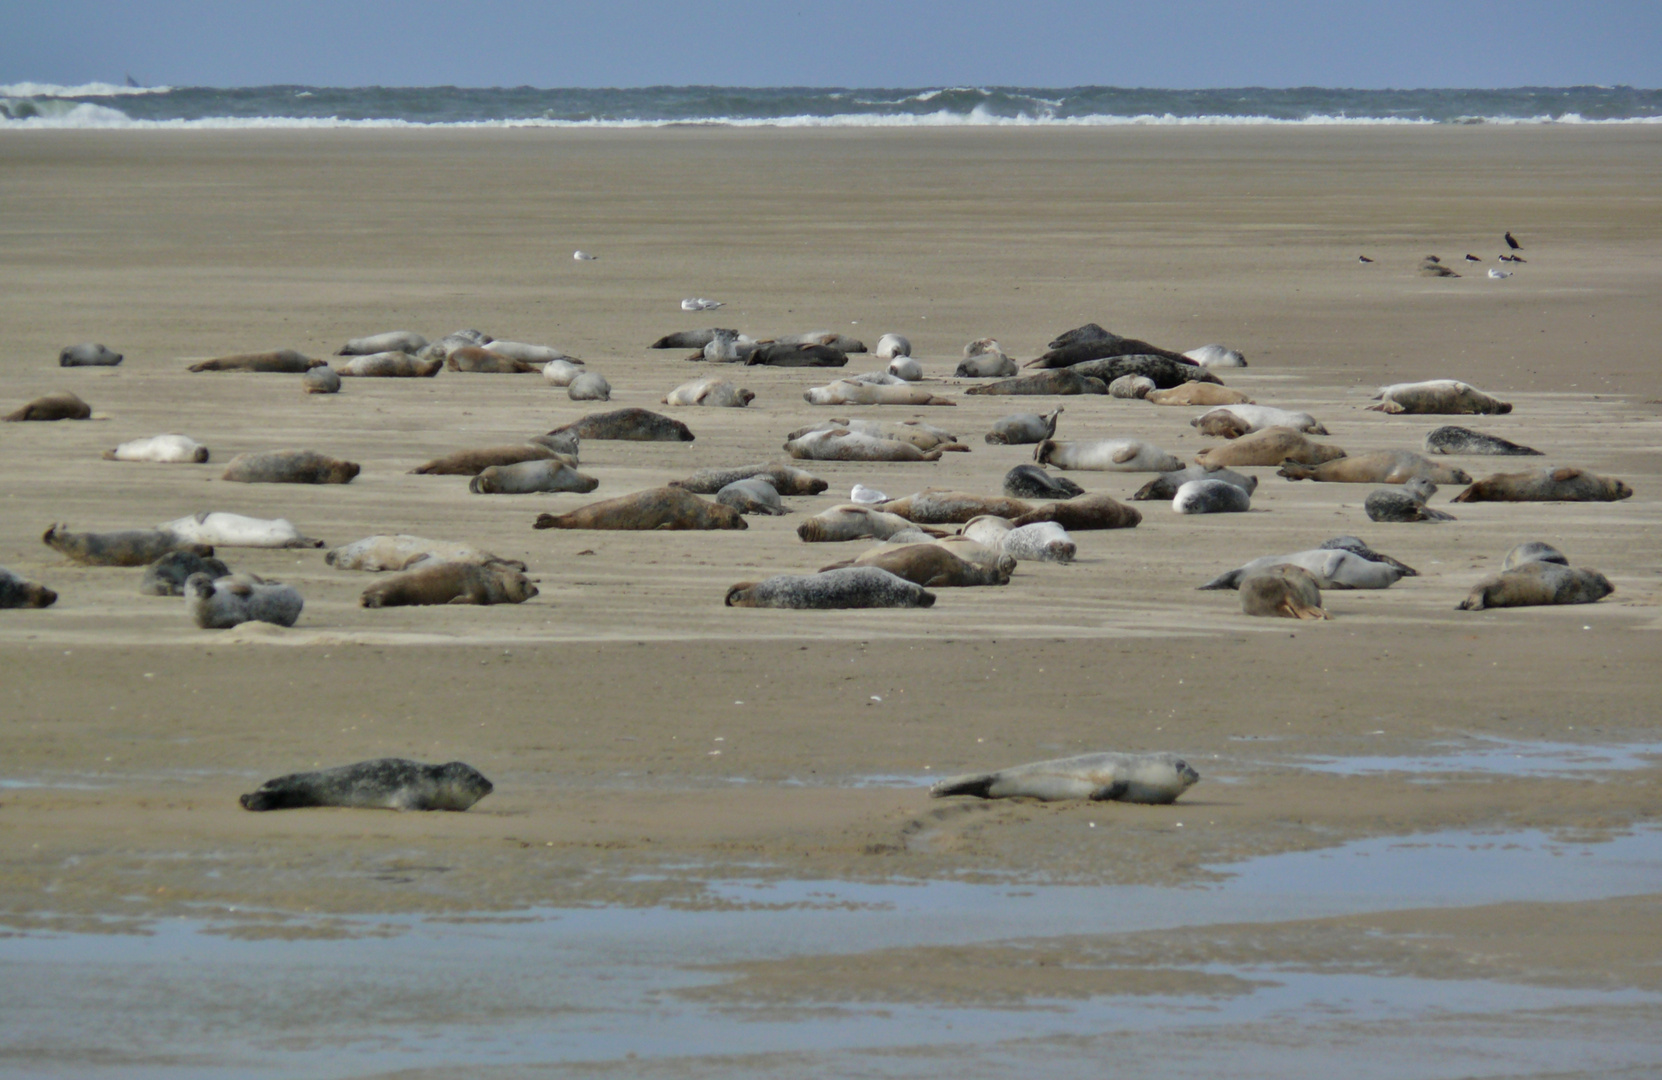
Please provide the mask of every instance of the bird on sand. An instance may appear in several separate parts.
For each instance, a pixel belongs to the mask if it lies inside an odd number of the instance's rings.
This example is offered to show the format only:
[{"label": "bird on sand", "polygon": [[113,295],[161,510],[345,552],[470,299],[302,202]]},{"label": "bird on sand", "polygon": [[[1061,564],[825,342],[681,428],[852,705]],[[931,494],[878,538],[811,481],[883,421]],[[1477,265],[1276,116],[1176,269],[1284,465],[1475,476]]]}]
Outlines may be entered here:
[{"label": "bird on sand", "polygon": [[1512,251],[1521,250],[1521,245],[1508,230],[1504,235],[1505,242]]}]

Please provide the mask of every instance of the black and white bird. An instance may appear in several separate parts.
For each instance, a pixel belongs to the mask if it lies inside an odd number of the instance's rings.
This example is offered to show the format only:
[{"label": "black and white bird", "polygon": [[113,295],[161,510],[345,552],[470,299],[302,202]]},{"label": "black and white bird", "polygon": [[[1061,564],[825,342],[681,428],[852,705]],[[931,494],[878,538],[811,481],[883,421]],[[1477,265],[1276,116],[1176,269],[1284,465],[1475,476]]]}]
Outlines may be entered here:
[{"label": "black and white bird", "polygon": [[1504,235],[1504,239],[1509,248],[1514,251],[1521,250],[1521,245],[1508,230]]},{"label": "black and white bird", "polygon": [[1469,253],[1464,256],[1464,261],[1471,263],[1477,263],[1482,261],[1478,256]]},{"label": "black and white bird", "polygon": [[1527,262],[1522,256],[1503,254],[1498,256],[1499,261],[1517,263],[1522,263]]},{"label": "black and white bird", "polygon": [[1375,261],[1365,255],[1358,255],[1358,262],[1363,263],[1371,263]]}]

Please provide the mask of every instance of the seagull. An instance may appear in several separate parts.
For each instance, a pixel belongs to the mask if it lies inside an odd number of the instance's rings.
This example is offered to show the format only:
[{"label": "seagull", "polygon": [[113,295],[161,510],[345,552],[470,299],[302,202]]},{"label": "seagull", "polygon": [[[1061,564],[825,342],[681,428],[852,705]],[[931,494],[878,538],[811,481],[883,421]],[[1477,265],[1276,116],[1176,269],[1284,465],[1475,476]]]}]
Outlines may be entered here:
[{"label": "seagull", "polygon": [[575,261],[591,261],[595,260],[599,257],[582,250],[576,250],[572,256]]},{"label": "seagull", "polygon": [[1521,245],[1509,231],[1503,236],[1510,250],[1521,250]]},{"label": "seagull", "polygon": [[1359,255],[1357,260],[1361,263],[1371,263],[1375,261],[1364,255]]},{"label": "seagull", "polygon": [[852,488],[850,494],[851,501],[862,504],[874,504],[888,501],[889,497],[879,490],[857,483]]},{"label": "seagull", "polygon": [[1490,268],[1487,275],[1492,279],[1504,279],[1513,276],[1511,272],[1501,270],[1497,268]]},{"label": "seagull", "polygon": [[1469,253],[1464,256],[1464,260],[1469,263],[1476,263],[1481,262],[1481,258]]},{"label": "seagull", "polygon": [[681,310],[690,311],[713,310],[725,306],[723,302],[702,298],[688,298],[681,301]]}]

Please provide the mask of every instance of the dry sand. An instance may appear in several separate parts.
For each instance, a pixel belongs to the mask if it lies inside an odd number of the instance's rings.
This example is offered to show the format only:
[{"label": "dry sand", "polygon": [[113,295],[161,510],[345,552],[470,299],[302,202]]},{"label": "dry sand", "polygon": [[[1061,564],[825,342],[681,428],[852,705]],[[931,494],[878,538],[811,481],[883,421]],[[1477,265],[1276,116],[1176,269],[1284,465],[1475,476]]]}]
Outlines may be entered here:
[{"label": "dry sand", "polygon": [[[720,906],[724,878],[1002,881],[1171,886],[1213,881],[1242,858],[1436,830],[1534,830],[1592,842],[1656,825],[1659,766],[1575,776],[1309,772],[1309,756],[1418,755],[1484,739],[1662,745],[1662,420],[1662,132],[1641,127],[1261,131],[8,133],[0,141],[0,412],[62,387],[92,403],[93,422],[0,425],[0,564],[61,593],[50,610],[0,612],[0,920],[21,932],[121,928],[207,913],[240,936],[350,934],[331,918],[590,904]],[[1456,376],[1514,403],[1513,413],[1468,424],[1545,450],[1546,458],[1454,459],[1475,476],[1551,462],[1621,476],[1637,493],[1620,504],[1470,504],[1448,525],[1373,525],[1360,507],[1372,485],[1288,483],[1262,468],[1251,514],[1194,518],[1148,502],[1137,530],[1079,533],[1074,565],[1024,564],[1008,588],[945,591],[929,611],[783,612],[723,608],[729,583],[821,567],[866,546],[801,544],[795,526],[861,481],[898,496],[931,485],[990,493],[1031,450],[981,442],[993,418],[1063,404],[1062,438],[1138,435],[1187,458],[1205,445],[1185,410],[1123,400],[974,397],[951,374],[965,341],[991,335],[1021,359],[1086,320],[1181,350],[1216,341],[1245,351],[1252,366],[1220,374],[1264,403],[1313,412],[1349,451],[1410,448],[1443,420],[1363,411],[1381,383]],[[1202,967],[1276,958],[1324,969],[1655,991],[1659,930],[1654,891],[1630,902],[1540,903],[1248,927],[1197,942],[1118,936],[1028,943],[1096,971],[1068,980],[992,945],[950,959],[901,951],[763,959],[708,994],[790,1007],[849,1001],[964,1003],[962,984],[998,982],[997,1003],[1117,992],[1212,993]],[[524,606],[360,609],[366,575],[333,571],[316,551],[221,550],[232,566],[296,584],[307,602],[296,628],[198,632],[177,602],[136,595],[139,571],[70,566],[38,542],[49,523],[101,530],[152,525],[201,509],[286,517],[332,546],[384,531],[466,540],[529,564],[543,594]],[[660,484],[706,466],[777,460],[786,430],[843,415],[924,419],[958,432],[973,449],[922,464],[803,463],[832,487],[738,533],[534,533],[534,515]],[[565,349],[610,379],[612,405],[577,404],[533,375],[347,381],[339,396],[305,396],[296,377],[185,373],[189,358],[286,347],[325,357],[348,337],[406,326],[434,338],[463,326]],[[949,408],[811,407],[800,396],[829,373],[697,365],[644,347],[661,333],[714,324],[762,336],[805,330],[906,334]],[[1095,749],[1182,751],[1206,778],[1175,807],[930,803],[930,777]],[[407,475],[428,457],[540,433],[594,410],[655,407],[691,425],[693,444],[585,441],[582,470],[601,480],[595,495],[473,496],[462,478]],[[465,814],[243,813],[234,796],[277,773],[386,755],[474,763],[498,791]],[[1351,532],[1421,571],[1385,592],[1328,592],[1329,624],[1247,619],[1233,594],[1193,586],[1243,561]],[[1544,539],[1609,576],[1617,593],[1593,607],[1464,613],[1454,605],[1521,539]],[[304,446],[363,464],[349,486],[236,485],[217,478],[237,452]],[[102,462],[118,441],[181,430],[213,448],[205,467]],[[656,404],[674,385],[715,370],[757,391],[749,409],[673,409]],[[117,369],[56,369],[59,347],[100,340],[128,357]],[[86,1066],[98,1041],[91,1037],[10,1061]],[[1630,1035],[1662,1018],[1649,997],[1601,1015]],[[1509,228],[1530,260],[1505,282],[1485,277]],[[1127,498],[1148,476],[1072,473],[1088,489]],[[1457,281],[1415,276],[1426,253],[1456,264]],[[727,300],[714,314],[682,313],[684,295]],[[1570,919],[1583,929],[1570,948],[1542,947]]]}]

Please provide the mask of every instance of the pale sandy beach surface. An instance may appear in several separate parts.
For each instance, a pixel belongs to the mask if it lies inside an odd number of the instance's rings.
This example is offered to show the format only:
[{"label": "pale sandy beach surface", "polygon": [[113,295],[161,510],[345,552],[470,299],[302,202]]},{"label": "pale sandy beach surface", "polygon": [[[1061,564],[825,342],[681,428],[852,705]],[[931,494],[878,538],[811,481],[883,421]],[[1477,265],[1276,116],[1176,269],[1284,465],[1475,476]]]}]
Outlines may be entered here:
[{"label": "pale sandy beach surface", "polygon": [[[1104,1061],[1173,1076],[1643,1076],[1662,1067],[1662,311],[1662,133],[1650,126],[1420,129],[158,133],[0,134],[0,413],[61,388],[91,403],[93,421],[0,425],[0,564],[60,593],[51,609],[0,612],[0,1072],[20,1075],[1101,1076]],[[1084,321],[1180,350],[1220,341],[1250,360],[1220,376],[1262,403],[1312,412],[1350,453],[1411,448],[1440,423],[1460,423],[1539,448],[1544,458],[1449,458],[1475,477],[1553,464],[1621,477],[1636,493],[1620,503],[1450,505],[1450,524],[1373,524],[1361,510],[1371,486],[1288,482],[1262,467],[1250,514],[1189,517],[1148,501],[1137,529],[1078,533],[1073,565],[1023,563],[1008,587],[942,591],[930,610],[799,612],[724,608],[728,585],[852,558],[866,544],[802,544],[795,527],[861,482],[898,496],[932,485],[989,494],[1032,450],[981,441],[997,416],[1064,406],[1059,438],[1143,437],[1186,459],[1210,444],[1188,424],[1199,411],[1117,399],[973,397],[952,373],[965,342],[989,335],[1023,361]],[[76,567],[40,543],[44,530],[148,527],[202,509],[284,518],[333,546],[385,531],[467,541],[528,564],[542,594],[522,606],[361,609],[370,575],[329,568],[320,551],[220,550],[230,566],[297,585],[307,604],[296,627],[198,631],[177,601],[137,595],[139,570]],[[781,459],[785,432],[833,416],[929,420],[972,447],[931,464],[803,463],[832,487],[733,533],[534,532],[532,519],[719,466]],[[565,349],[612,382],[612,404],[575,403],[534,375],[347,380],[338,396],[307,396],[294,375],[187,374],[191,359],[282,347],[328,357],[347,337],[405,327],[435,338],[462,327]],[[801,399],[828,371],[709,366],[645,347],[664,332],[716,324],[761,337],[808,330],[907,335],[946,408],[814,407]],[[1171,807],[931,801],[935,777],[1093,750],[1178,750],[1204,779]],[[594,495],[483,496],[409,468],[451,450],[510,442],[625,405],[674,414],[694,443],[583,442]],[[497,789],[467,814],[241,810],[235,798],[272,775],[382,756],[471,762]],[[1420,571],[1388,590],[1327,592],[1328,624],[1249,619],[1234,594],[1194,586],[1241,563],[1349,533]],[[1517,541],[1545,539],[1616,585],[1598,605],[1469,613],[1454,607]],[[1382,383],[1459,377],[1515,405],[1507,416],[1441,419],[1364,411]],[[239,485],[218,478],[238,452],[310,447],[363,465],[347,486]],[[212,448],[206,466],[103,462],[119,441],[177,430]],[[675,385],[714,372],[757,392],[746,410],[660,406]],[[126,355],[119,368],[58,369],[59,348],[94,339]],[[1085,489],[1127,499],[1149,475],[1072,472]],[[1512,279],[1488,279],[1507,229],[1525,244]],[[1417,277],[1432,252],[1463,276]],[[681,311],[689,295],[726,301],[712,314]]]}]

